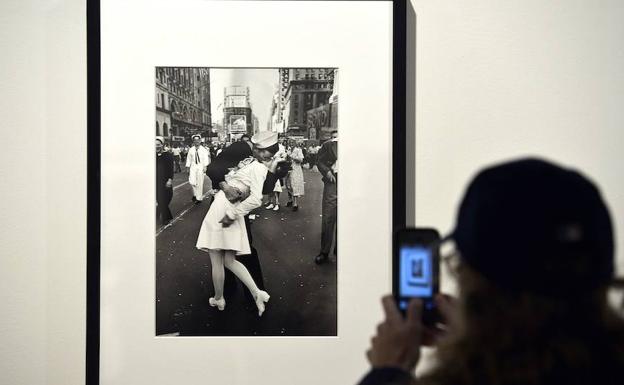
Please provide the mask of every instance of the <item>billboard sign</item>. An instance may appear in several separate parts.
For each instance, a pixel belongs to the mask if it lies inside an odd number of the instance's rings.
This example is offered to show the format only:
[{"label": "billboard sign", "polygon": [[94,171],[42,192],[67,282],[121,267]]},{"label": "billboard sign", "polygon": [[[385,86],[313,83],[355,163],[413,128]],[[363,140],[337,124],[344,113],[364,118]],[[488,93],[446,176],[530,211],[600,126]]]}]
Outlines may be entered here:
[{"label": "billboard sign", "polygon": [[244,115],[232,115],[229,117],[230,121],[230,133],[243,133],[247,132],[247,127],[246,116]]},{"label": "billboard sign", "polygon": [[242,95],[232,95],[226,97],[226,102],[225,106],[229,108],[231,107],[236,108],[244,108],[248,107],[247,98],[246,96]]},{"label": "billboard sign", "polygon": [[329,105],[323,105],[307,112],[307,120],[308,126],[316,128],[317,130],[321,128],[330,126],[330,116]]}]

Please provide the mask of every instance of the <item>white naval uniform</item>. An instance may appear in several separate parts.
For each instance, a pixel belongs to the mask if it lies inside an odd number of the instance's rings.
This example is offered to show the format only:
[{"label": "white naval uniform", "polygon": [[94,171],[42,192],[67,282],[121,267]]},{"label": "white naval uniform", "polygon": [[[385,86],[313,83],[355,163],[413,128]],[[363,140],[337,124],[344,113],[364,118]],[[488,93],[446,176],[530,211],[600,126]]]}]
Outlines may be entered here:
[{"label": "white naval uniform", "polygon": [[189,168],[189,183],[193,188],[193,194],[198,201],[202,201],[203,195],[204,170],[210,163],[210,155],[207,149],[202,146],[197,147],[193,146],[188,151],[186,162],[186,167]]}]

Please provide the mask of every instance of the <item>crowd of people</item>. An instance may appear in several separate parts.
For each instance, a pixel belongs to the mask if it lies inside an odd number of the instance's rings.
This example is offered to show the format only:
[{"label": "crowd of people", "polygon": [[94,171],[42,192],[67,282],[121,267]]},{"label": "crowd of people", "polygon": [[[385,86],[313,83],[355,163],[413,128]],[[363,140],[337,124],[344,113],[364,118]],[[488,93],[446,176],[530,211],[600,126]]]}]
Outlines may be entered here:
[{"label": "crowd of people", "polygon": [[[294,213],[300,209],[305,192],[304,167],[318,171],[324,183],[320,254],[313,258],[317,264],[328,263],[332,244],[336,255],[337,189],[338,164],[337,159],[337,132],[333,132],[331,138],[322,145],[311,145],[306,149],[302,142],[285,139],[278,140],[278,133],[263,131],[252,136],[243,135],[239,140],[228,145],[204,143],[199,135],[192,136],[192,146],[177,146],[169,147],[162,137],[156,137],[157,187],[157,219],[162,226],[170,223],[172,216],[169,206],[173,196],[173,177],[183,161],[188,172],[188,182],[192,187],[193,193],[190,199],[197,205],[201,204],[206,196],[212,196],[207,214],[198,228],[197,249],[208,253],[211,262],[214,296],[209,298],[209,305],[225,310],[224,286],[228,270],[247,287],[261,317],[270,296],[264,289],[264,281],[257,253],[252,243],[250,213],[263,206],[269,210],[280,211],[280,193],[286,191],[288,199],[286,204]],[[203,190],[206,177],[210,186],[207,192]]]},{"label": "crowd of people", "polygon": [[[304,168],[312,170],[317,166],[318,153],[322,146],[317,143],[311,143],[306,147],[303,141],[299,141],[281,138],[278,142],[279,151],[273,156],[289,164],[289,171],[287,175],[277,181],[272,191],[265,195],[265,201],[263,205],[267,210],[279,211],[281,206],[280,200],[282,193],[287,192],[287,199],[286,206],[295,212],[299,210],[301,200],[305,193]],[[189,183],[193,188],[192,202],[199,204],[203,199],[203,183],[207,168],[211,161],[220,155],[232,143],[222,142],[209,143],[202,140],[201,136],[195,134],[190,145],[177,143],[169,144],[159,137],[160,154],[172,154],[173,168],[172,174],[183,172],[189,172]],[[251,138],[248,134],[243,134],[238,141],[249,143]],[[168,222],[160,220],[161,225]],[[163,157],[169,162],[169,156]],[[323,164],[317,170],[321,172]],[[324,178],[326,174],[324,169],[322,173]]]}]

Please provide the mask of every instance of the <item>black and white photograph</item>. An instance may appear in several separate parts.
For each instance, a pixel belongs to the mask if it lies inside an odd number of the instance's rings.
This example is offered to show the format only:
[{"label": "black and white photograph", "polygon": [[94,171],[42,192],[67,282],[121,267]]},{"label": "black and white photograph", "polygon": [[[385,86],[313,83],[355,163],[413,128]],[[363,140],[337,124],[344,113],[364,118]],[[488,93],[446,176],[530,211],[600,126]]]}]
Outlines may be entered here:
[{"label": "black and white photograph", "polygon": [[[94,15],[95,53],[89,56],[94,74],[90,85],[90,159],[102,161],[89,172],[94,199],[89,202],[92,238],[101,242],[91,244],[89,286],[88,354],[89,376],[93,384],[198,382],[275,384],[292,382],[291,368],[303,368],[298,384],[333,383],[336,379],[332,371],[319,372],[318,367],[355,371],[358,363],[346,353],[377,319],[366,304],[376,304],[379,294],[391,288],[390,256],[393,230],[406,222],[405,123],[404,2],[284,1],[122,1],[101,3],[100,15]],[[339,381],[348,382],[345,371]],[[95,179],[101,169],[101,184]]]},{"label": "black and white photograph", "polygon": [[338,155],[338,68],[255,68],[155,67],[156,224],[155,286],[156,336],[337,336],[337,283]]}]

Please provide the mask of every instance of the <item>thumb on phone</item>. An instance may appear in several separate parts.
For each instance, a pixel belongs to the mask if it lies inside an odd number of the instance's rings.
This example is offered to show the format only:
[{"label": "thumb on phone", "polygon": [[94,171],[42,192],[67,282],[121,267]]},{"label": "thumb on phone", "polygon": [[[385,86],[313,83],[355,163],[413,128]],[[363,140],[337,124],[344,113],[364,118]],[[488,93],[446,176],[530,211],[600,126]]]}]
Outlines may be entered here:
[{"label": "thumb on phone", "polygon": [[408,324],[414,327],[419,331],[422,327],[422,312],[423,304],[422,300],[413,298],[410,302],[407,309],[406,314],[406,320]]}]

